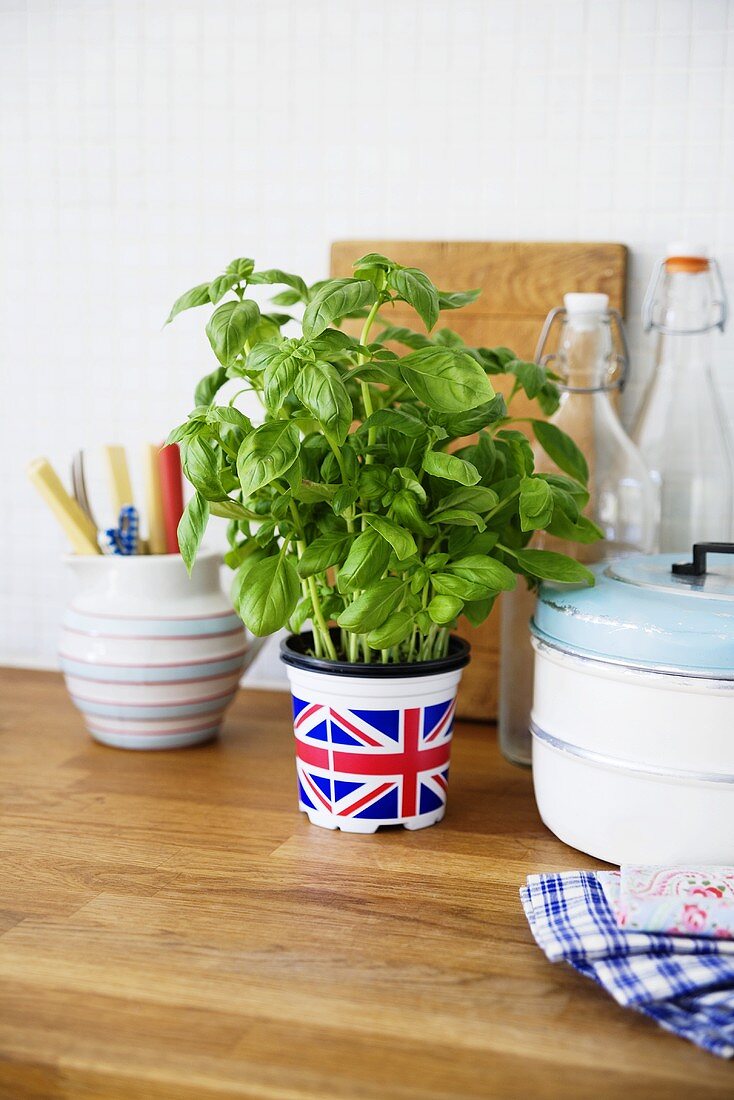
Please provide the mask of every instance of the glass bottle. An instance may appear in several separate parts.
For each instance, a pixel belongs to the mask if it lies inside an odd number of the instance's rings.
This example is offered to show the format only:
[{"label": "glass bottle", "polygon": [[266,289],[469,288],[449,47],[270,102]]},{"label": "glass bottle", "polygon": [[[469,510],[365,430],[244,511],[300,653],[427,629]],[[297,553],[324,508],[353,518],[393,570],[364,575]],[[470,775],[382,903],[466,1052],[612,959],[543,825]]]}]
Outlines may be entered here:
[{"label": "glass bottle", "polygon": [[656,491],[656,507],[659,518],[659,550],[663,552],[688,552],[695,541],[728,541],[732,536],[734,473],[732,467],[733,444],[712,372],[711,332],[724,329],[727,315],[726,298],[718,264],[708,258],[705,246],[675,242],[655,270],[643,306],[643,328],[657,331],[656,367],[632,432],[650,471]]},{"label": "glass bottle", "polygon": [[[564,308],[550,311],[537,346],[536,360],[551,367],[562,377],[560,406],[551,420],[579,445],[589,465],[589,501],[583,512],[604,531],[605,541],[585,545],[567,541],[542,531],[533,536],[532,546],[570,554],[586,564],[627,553],[652,550],[655,539],[654,490],[642,457],[621,424],[610,395],[624,384],[629,358],[621,319],[617,311],[609,311],[607,294],[565,294]],[[515,591],[502,595],[501,632],[499,740],[503,754],[513,763],[531,764],[530,715],[533,685],[533,654],[528,626],[535,607],[535,593],[520,580]],[[535,469],[543,473],[563,473],[536,443],[534,447]],[[558,351],[552,355],[542,355],[555,319],[562,320]],[[621,353],[616,349],[611,324],[617,323]]]}]

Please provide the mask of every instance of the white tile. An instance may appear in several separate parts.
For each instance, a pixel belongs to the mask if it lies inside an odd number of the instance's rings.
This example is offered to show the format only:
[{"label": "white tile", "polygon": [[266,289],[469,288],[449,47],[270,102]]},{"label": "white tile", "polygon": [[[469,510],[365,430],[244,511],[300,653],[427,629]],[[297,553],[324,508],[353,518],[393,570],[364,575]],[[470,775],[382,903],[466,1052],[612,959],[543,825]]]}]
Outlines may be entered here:
[{"label": "white tile", "polygon": [[[691,15],[691,0],[658,0],[658,29],[665,33],[685,33],[689,31]],[[699,1],[695,0],[694,6]]]}]

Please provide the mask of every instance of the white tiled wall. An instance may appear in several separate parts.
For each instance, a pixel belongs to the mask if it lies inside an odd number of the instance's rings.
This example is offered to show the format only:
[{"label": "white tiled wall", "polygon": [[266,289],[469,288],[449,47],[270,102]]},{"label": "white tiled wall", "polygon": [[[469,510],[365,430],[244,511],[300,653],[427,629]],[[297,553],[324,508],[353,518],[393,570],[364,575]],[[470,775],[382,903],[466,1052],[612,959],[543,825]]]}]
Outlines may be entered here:
[{"label": "white tiled wall", "polygon": [[[601,239],[625,242],[632,248],[630,331],[638,383],[650,359],[637,319],[642,292],[653,261],[670,237],[710,241],[730,277],[734,276],[734,4],[724,0],[134,0],[0,0],[0,361],[2,372],[3,537],[0,541],[0,660],[53,664],[56,629],[67,586],[60,560],[65,541],[24,481],[23,468],[30,457],[45,453],[64,470],[75,447],[159,439],[189,408],[192,383],[211,361],[199,314],[187,314],[165,332],[160,327],[172,299],[240,254],[320,278],[327,270],[329,241],[342,237]],[[734,336],[718,339],[717,358],[729,411],[734,415]],[[277,663],[265,655],[256,667],[261,678],[277,674]]]}]

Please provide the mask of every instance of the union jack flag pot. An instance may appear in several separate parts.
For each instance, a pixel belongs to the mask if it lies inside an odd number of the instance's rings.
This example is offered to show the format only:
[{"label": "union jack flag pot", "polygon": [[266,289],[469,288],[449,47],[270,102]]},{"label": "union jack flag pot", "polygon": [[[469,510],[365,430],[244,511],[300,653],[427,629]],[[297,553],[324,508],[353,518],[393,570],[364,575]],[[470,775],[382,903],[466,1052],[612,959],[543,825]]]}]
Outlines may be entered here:
[{"label": "union jack flag pot", "polygon": [[292,690],[299,807],[314,825],[351,832],[372,833],[383,825],[401,825],[414,830],[440,822],[445,813],[456,694],[464,667],[469,661],[469,645],[454,637],[447,658],[414,665],[366,665],[329,662],[305,655],[308,635],[287,638],[280,647]]}]

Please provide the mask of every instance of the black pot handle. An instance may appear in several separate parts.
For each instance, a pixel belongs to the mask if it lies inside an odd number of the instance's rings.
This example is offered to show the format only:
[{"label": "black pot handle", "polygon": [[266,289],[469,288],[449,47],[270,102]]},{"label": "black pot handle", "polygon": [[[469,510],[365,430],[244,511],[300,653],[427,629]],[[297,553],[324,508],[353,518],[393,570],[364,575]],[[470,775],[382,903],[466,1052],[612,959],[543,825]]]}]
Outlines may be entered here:
[{"label": "black pot handle", "polygon": [[701,576],[706,574],[706,554],[734,554],[734,543],[728,542],[719,543],[715,542],[693,544],[691,562],[674,563],[671,567],[672,573],[676,575]]}]

